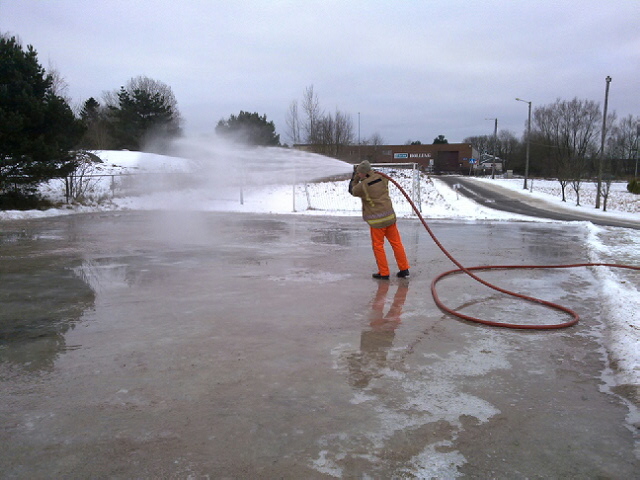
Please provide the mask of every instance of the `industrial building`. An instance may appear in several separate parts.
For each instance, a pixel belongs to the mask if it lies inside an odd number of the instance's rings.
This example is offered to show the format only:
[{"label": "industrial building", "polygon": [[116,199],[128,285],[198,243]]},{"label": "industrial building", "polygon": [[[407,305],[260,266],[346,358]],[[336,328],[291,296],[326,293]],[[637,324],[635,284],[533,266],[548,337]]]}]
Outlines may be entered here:
[{"label": "industrial building", "polygon": [[[432,172],[437,174],[444,173],[470,174],[479,156],[477,152],[470,143],[448,143],[446,144],[392,145],[353,145],[343,146],[335,157],[354,164],[366,159],[373,163],[417,163],[425,171]],[[297,149],[319,153],[325,153],[316,145],[293,145]]]}]

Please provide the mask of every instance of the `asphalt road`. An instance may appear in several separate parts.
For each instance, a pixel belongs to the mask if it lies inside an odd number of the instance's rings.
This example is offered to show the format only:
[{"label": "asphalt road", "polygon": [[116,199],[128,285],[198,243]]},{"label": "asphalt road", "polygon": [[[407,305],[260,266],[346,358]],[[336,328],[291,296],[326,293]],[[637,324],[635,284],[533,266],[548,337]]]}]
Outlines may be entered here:
[{"label": "asphalt road", "polygon": [[477,182],[473,178],[457,176],[440,176],[436,177],[451,187],[456,188],[459,193],[487,207],[509,212],[540,218],[546,218],[563,221],[589,221],[595,224],[599,225],[640,229],[640,221],[623,220],[612,218],[605,218],[587,213],[577,213],[538,199],[495,185]]}]

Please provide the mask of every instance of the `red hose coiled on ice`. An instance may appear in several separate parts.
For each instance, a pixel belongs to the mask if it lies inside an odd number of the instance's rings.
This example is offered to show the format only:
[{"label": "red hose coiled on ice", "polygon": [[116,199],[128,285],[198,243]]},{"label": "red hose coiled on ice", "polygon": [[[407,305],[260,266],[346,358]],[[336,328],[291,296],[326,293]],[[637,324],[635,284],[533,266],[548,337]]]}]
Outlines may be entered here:
[{"label": "red hose coiled on ice", "polygon": [[[485,266],[465,267],[451,255],[437,238],[409,196],[397,181],[381,172],[375,172],[386,178],[396,186],[407,200],[429,234],[439,248],[458,268],[440,274],[431,282],[431,291],[436,305],[445,312],[465,320],[496,327],[515,329],[526,329],[545,330],[566,328],[576,324],[579,320],[579,316],[574,310],[556,303],[511,291],[495,285],[475,275],[472,271],[515,269],[536,269],[569,268],[599,266],[640,270],[640,267],[620,264],[588,263],[561,265],[505,265]],[[436,289],[437,282],[449,275],[456,274],[462,272],[466,274],[475,280],[492,289],[505,294],[531,302],[541,304],[549,308],[567,313],[573,319],[559,324],[544,324],[538,325],[496,322],[482,319],[464,314],[446,306],[439,298]]]}]

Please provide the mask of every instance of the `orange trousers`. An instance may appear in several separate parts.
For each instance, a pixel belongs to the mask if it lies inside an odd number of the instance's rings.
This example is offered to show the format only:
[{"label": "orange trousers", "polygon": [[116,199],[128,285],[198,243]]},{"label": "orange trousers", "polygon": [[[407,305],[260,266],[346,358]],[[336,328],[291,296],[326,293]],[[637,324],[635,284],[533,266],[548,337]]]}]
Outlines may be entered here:
[{"label": "orange trousers", "polygon": [[384,240],[386,237],[392,248],[399,270],[406,270],[410,268],[402,242],[401,237],[396,224],[383,228],[370,228],[373,252],[375,257],[378,268],[379,275],[389,275],[390,273],[384,246]]}]

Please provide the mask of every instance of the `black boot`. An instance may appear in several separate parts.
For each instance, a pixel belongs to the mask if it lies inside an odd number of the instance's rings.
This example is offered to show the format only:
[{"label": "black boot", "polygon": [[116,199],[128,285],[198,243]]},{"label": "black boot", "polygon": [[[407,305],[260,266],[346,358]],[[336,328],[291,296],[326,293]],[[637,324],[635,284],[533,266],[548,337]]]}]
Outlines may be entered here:
[{"label": "black boot", "polygon": [[375,273],[371,275],[374,279],[385,280],[389,280],[389,275],[382,275],[378,273]]},{"label": "black boot", "polygon": [[402,278],[406,278],[410,276],[409,270],[407,268],[406,270],[402,270],[397,273],[397,277]]}]

